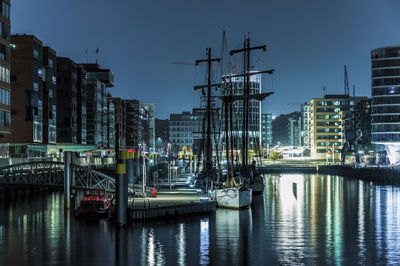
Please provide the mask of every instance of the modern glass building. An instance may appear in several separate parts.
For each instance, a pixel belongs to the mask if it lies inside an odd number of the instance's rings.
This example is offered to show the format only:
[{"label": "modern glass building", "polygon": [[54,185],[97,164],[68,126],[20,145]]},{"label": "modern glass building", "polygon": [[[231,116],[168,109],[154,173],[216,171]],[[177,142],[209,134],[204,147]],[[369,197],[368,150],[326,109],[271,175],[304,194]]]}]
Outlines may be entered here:
[{"label": "modern glass building", "polygon": [[267,148],[272,145],[272,114],[270,113],[264,113],[266,114],[262,114],[261,125],[262,144],[263,148]]},{"label": "modern glass building", "polygon": [[[248,123],[249,127],[248,134],[250,148],[256,148],[260,145],[262,145],[261,126],[261,115],[262,117],[261,108],[261,101],[254,99],[249,99],[249,110]],[[232,105],[232,110],[233,128],[232,132],[234,136],[237,136],[240,141],[242,137],[243,123],[243,100],[235,100]],[[224,96],[232,95],[235,96],[242,96],[244,88],[244,77],[232,77],[229,82],[224,82],[222,88],[221,95]],[[258,94],[262,92],[261,78],[260,74],[250,75],[249,86],[249,94],[251,95]],[[224,132],[225,125],[225,121],[224,108],[222,108],[221,124],[222,128],[221,132]],[[239,147],[234,147],[235,149],[240,147],[241,140],[239,143]]]},{"label": "modern glass building", "polygon": [[400,163],[400,77],[400,46],[389,46],[375,49],[371,51],[371,81],[372,110],[371,114],[372,118],[372,143],[385,145],[385,149],[388,155],[391,164],[396,164]]}]

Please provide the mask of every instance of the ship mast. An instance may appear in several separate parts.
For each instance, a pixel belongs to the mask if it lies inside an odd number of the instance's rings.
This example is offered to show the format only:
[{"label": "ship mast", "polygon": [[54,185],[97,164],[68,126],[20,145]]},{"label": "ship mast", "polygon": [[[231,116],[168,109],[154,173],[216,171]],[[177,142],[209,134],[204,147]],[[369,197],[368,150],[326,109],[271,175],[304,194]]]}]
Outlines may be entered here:
[{"label": "ship mast", "polygon": [[208,177],[210,177],[212,166],[212,151],[211,128],[211,113],[212,109],[211,104],[211,97],[212,99],[211,91],[212,87],[218,87],[222,84],[211,84],[211,74],[212,62],[219,62],[222,60],[219,58],[212,58],[211,53],[211,48],[207,48],[206,51],[207,58],[205,59],[196,60],[194,65],[198,65],[203,62],[207,62],[207,85],[195,86],[194,90],[205,88],[207,88],[207,105],[206,110],[207,122],[205,150],[205,154],[206,156],[205,161],[204,168]]},{"label": "ship mast", "polygon": [[252,99],[262,100],[266,97],[273,93],[261,94],[254,94],[250,95],[250,76],[263,73],[273,74],[274,70],[259,71],[250,73],[250,54],[252,50],[261,50],[266,51],[266,45],[250,47],[250,40],[249,36],[245,40],[242,49],[233,50],[229,51],[231,56],[238,53],[243,53],[243,74],[231,75],[230,78],[235,77],[244,77],[244,86],[242,98],[243,102],[242,112],[243,110],[242,141],[242,160],[243,174],[246,179],[249,175],[248,162],[248,149],[249,123],[248,119],[249,115],[249,99],[254,98]]}]

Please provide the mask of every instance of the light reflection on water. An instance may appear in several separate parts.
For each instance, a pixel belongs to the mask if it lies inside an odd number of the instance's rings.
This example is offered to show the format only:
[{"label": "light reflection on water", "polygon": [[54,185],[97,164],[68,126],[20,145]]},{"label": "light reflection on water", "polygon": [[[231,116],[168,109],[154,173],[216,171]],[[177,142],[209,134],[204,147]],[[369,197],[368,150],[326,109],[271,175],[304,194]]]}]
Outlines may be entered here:
[{"label": "light reflection on water", "polygon": [[240,211],[219,209],[214,215],[134,224],[125,229],[117,230],[109,220],[87,221],[78,220],[69,212],[64,212],[62,193],[40,193],[0,203],[0,265],[26,265],[30,264],[43,265],[47,264],[58,265],[138,265],[256,265],[277,264],[400,264],[400,188],[378,187],[361,181],[332,176],[310,175],[269,175],[266,179],[266,189],[264,195],[254,196],[252,208]]},{"label": "light reflection on water", "polygon": [[205,265],[209,264],[209,256],[210,244],[209,219],[205,218],[200,220],[200,252],[199,257],[200,259],[199,264],[201,265]]}]

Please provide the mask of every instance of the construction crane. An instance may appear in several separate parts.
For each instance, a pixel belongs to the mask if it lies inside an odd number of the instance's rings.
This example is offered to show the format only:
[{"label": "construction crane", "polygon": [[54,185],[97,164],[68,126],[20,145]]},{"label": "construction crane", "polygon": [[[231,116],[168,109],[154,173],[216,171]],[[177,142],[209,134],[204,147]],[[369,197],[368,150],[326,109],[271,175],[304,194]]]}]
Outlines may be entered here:
[{"label": "construction crane", "polygon": [[[341,153],[341,163],[344,164],[346,155],[349,152],[354,151],[355,156],[356,160],[356,164],[360,162],[359,157],[357,143],[356,141],[355,122],[353,118],[353,114],[350,112],[352,111],[350,107],[350,99],[348,99],[348,104],[345,108],[347,109],[345,113],[346,114],[345,121],[344,134],[345,132],[345,142],[343,145]],[[344,89],[345,95],[349,96],[349,88],[348,75],[346,65],[344,67]],[[355,90],[353,87],[353,91]]]}]

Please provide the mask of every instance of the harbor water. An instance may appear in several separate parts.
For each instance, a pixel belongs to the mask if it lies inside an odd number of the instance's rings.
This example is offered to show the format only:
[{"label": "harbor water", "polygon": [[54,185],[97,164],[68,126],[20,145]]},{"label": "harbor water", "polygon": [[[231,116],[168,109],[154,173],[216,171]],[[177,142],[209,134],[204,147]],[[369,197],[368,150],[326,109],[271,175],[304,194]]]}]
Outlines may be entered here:
[{"label": "harbor water", "polygon": [[400,264],[400,187],[378,186],[358,180],[326,175],[288,174],[266,175],[266,186],[264,194],[254,196],[252,207],[241,211],[220,209],[213,215],[183,218],[132,224],[124,229],[117,229],[109,220],[80,220],[64,209],[62,192],[43,192],[0,201],[0,265],[200,265],[291,265],[302,264],[337,265]]}]

